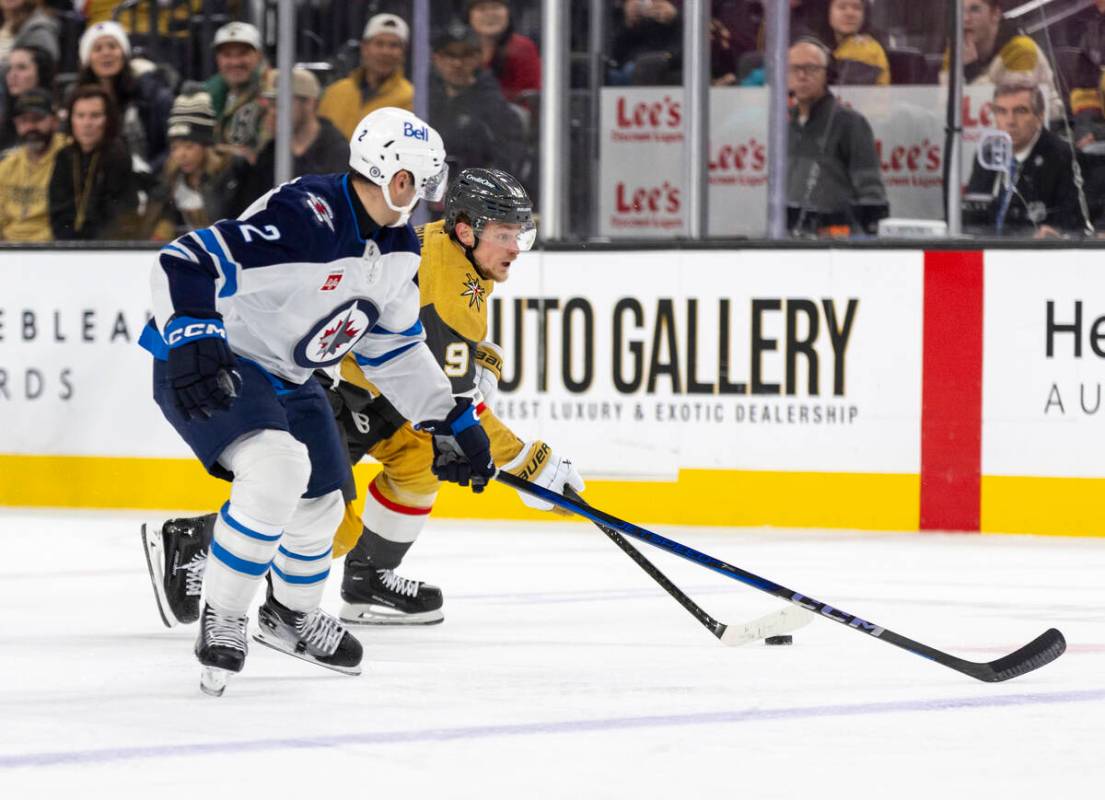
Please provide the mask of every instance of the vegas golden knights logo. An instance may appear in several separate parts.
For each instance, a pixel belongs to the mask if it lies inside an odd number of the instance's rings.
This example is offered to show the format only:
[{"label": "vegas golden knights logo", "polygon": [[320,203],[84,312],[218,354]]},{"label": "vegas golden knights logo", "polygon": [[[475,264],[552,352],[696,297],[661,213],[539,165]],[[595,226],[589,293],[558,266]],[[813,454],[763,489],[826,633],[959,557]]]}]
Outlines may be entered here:
[{"label": "vegas golden knights logo", "polygon": [[486,291],[477,278],[473,277],[470,273],[466,273],[464,284],[465,290],[461,292],[460,296],[469,298],[468,308],[475,307],[478,311],[482,309],[482,305],[486,298]]}]

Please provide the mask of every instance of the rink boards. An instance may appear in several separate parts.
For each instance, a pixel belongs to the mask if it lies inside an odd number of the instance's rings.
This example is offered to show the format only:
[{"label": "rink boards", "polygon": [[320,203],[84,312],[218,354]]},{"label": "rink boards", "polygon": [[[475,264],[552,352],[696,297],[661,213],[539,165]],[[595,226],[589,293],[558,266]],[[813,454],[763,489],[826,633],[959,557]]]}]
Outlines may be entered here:
[{"label": "rink boards", "polygon": [[[490,298],[491,334],[506,351],[502,388],[492,407],[522,438],[541,438],[572,458],[584,473],[592,502],[640,522],[1105,535],[1100,503],[1105,456],[1099,440],[1105,332],[1105,290],[1098,251],[749,250],[530,252]],[[148,314],[151,252],[57,252],[8,250],[0,271],[0,505],[205,509],[224,500],[227,486],[204,475],[150,400],[149,357],[135,343]],[[537,518],[509,491],[496,487],[482,497],[446,490],[434,513],[452,517]],[[361,486],[374,467],[363,463]]]}]

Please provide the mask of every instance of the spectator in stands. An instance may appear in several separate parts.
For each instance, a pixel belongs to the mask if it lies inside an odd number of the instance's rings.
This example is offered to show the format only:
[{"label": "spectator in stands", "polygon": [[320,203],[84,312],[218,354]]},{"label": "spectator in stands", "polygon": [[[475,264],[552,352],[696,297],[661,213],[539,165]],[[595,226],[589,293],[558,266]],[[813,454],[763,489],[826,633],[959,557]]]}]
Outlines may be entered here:
[{"label": "spectator in stands", "polygon": [[14,107],[19,96],[33,88],[51,89],[54,75],[54,63],[46,52],[36,47],[26,46],[18,46],[11,51],[8,70],[4,77],[4,87],[5,91],[3,120],[0,124],[0,151],[6,150],[19,142],[19,137],[14,124]]},{"label": "spectator in stands", "polygon": [[219,28],[214,37],[215,60],[218,73],[204,84],[204,89],[211,98],[216,117],[215,142],[220,150],[245,158],[252,163],[265,141],[263,126],[264,109],[260,101],[260,89],[267,67],[262,51],[261,37],[257,28],[247,23],[231,22]]},{"label": "spectator in stands", "polygon": [[481,41],[468,27],[456,24],[436,37],[433,46],[433,73],[430,84],[429,122],[441,135],[445,143],[451,173],[457,174],[463,169],[474,166],[496,167],[509,171],[514,170],[523,153],[522,122],[517,113],[506,101],[498,84],[489,72],[481,68]]},{"label": "spectator in stands", "polygon": [[58,39],[59,26],[56,20],[39,8],[36,0],[0,0],[0,67],[6,67],[12,50],[16,47],[23,46],[37,47],[47,53],[56,64],[60,56]]},{"label": "spectator in stands", "polygon": [[611,58],[618,66],[608,73],[608,82],[618,85],[666,85],[678,83],[682,49],[681,0],[615,0],[612,30]]},{"label": "spectator in stands", "polygon": [[221,219],[239,215],[254,198],[245,196],[245,184],[251,168],[246,160],[236,155],[218,153],[214,147],[215,116],[210,97],[203,91],[176,97],[169,120],[170,153],[157,188],[152,194],[147,212],[143,239],[168,240],[188,231],[206,227]]},{"label": "spectator in stands", "polygon": [[134,231],[134,215],[138,202],[131,158],[120,135],[120,119],[111,94],[97,84],[77,87],[70,98],[67,108],[73,142],[59,151],[49,186],[50,221],[54,238],[60,240],[129,239]]},{"label": "spectator in stands", "polygon": [[862,114],[839,103],[828,89],[828,73],[831,57],[828,48],[815,40],[803,39],[789,49],[788,87],[795,101],[791,116],[788,150],[788,200],[791,229],[798,233],[818,232],[834,236],[871,230],[879,218],[887,215],[887,201],[871,127]]},{"label": "spectator in stands", "polygon": [[539,50],[532,39],[514,31],[509,2],[505,0],[467,0],[467,20],[470,27],[479,37],[481,46],[481,66],[489,71],[498,82],[503,94],[509,102],[515,102],[521,92],[541,90],[541,67]]},{"label": "spectator in stands", "polygon": [[413,111],[414,88],[403,75],[403,65],[409,40],[409,27],[403,19],[393,14],[378,14],[369,19],[362,36],[361,47],[361,66],[345,78],[329,86],[323,95],[318,111],[319,115],[330,120],[347,139],[351,137],[358,123],[365,115],[379,108],[391,106]]},{"label": "spectator in stands", "polygon": [[132,157],[136,158],[135,167],[142,173],[155,174],[166,158],[168,146],[166,132],[168,114],[172,105],[172,94],[150,61],[131,59],[131,46],[128,35],[117,22],[104,22],[87,28],[79,41],[80,72],[78,80],[79,85],[97,85],[110,93],[121,118],[121,134]]},{"label": "spectator in stands", "polygon": [[1069,146],[1046,129],[1045,97],[1038,85],[1005,85],[995,87],[992,109],[997,128],[1010,134],[1014,155],[1009,173],[984,169],[976,162],[972,171],[963,208],[963,222],[969,231],[980,234],[1053,238],[1065,233],[1077,233],[1085,229],[1075,187]]},{"label": "spectator in stands", "polygon": [[1085,147],[1096,141],[1105,141],[1105,107],[1102,82],[1105,66],[1105,0],[1095,0],[1092,4],[1070,18],[1065,25],[1065,40],[1080,51],[1074,74],[1068,76],[1071,85],[1070,105],[1075,121],[1074,137],[1079,147]]},{"label": "spectator in stands", "polygon": [[[711,0],[710,38],[711,46],[711,83],[716,86],[737,86],[741,77],[742,59],[762,51],[764,12],[761,0]],[[762,65],[762,56],[756,59],[756,66]]]},{"label": "spectator in stands", "polygon": [[48,188],[58,152],[65,146],[65,137],[58,132],[51,94],[42,88],[32,88],[20,94],[15,104],[13,115],[21,143],[0,161],[0,239],[8,241],[48,241],[52,239],[48,199]]},{"label": "spectator in stands", "polygon": [[[1003,13],[999,0],[964,0],[964,37],[963,58],[966,83],[977,85],[1019,84],[1040,86],[1046,92],[1050,118],[1059,119],[1065,114],[1065,104],[1057,88],[1052,67],[1041,49],[1032,38],[1019,32],[1013,24],[1003,22]],[[947,83],[948,60],[946,56],[940,75],[940,83]]]},{"label": "spectator in stands", "polygon": [[869,0],[831,0],[828,7],[823,40],[834,47],[833,55],[836,63],[837,77],[836,83],[840,85],[889,85],[891,81],[889,64],[885,51],[869,30],[870,9]]},{"label": "spectator in stands", "polygon": [[[328,174],[348,171],[350,155],[348,140],[329,120],[318,115],[318,105],[321,89],[317,78],[308,70],[297,67],[293,70],[292,150],[292,178],[310,174]],[[260,152],[247,180],[246,193],[251,202],[275,186],[275,135],[277,83],[278,72],[272,71],[262,94],[266,107],[265,126],[270,139]]]}]

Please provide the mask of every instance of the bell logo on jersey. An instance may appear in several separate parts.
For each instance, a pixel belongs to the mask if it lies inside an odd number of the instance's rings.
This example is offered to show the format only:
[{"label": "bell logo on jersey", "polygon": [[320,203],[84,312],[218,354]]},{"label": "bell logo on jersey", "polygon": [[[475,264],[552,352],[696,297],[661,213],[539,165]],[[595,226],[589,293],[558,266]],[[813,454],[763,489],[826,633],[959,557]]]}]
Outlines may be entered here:
[{"label": "bell logo on jersey", "polygon": [[461,292],[460,296],[469,298],[468,308],[475,307],[479,312],[486,297],[486,291],[478,279],[473,277],[470,273],[466,273],[464,284],[465,290]]},{"label": "bell logo on jersey", "polygon": [[343,272],[338,272],[329,274],[320,290],[321,291],[333,291],[338,287],[342,280],[343,276]]},{"label": "bell logo on jersey", "polygon": [[308,193],[305,201],[308,207],[313,213],[317,222],[325,225],[334,233],[334,214],[332,208],[326,200],[312,193]]},{"label": "bell logo on jersey", "polygon": [[373,325],[379,317],[379,310],[368,300],[359,299],[335,310],[315,323],[311,330],[293,349],[294,360],[300,366],[311,369],[328,366],[338,363]]}]

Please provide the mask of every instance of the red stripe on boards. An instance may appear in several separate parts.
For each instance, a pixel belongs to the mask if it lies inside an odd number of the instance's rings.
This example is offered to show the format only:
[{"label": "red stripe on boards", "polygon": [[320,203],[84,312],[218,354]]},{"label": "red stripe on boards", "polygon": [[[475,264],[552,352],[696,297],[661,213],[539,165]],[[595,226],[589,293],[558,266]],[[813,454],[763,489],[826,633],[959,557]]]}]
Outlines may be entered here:
[{"label": "red stripe on boards", "polygon": [[979,531],[980,514],[983,327],[983,252],[929,252],[925,253],[923,341],[920,528],[924,530]]}]

